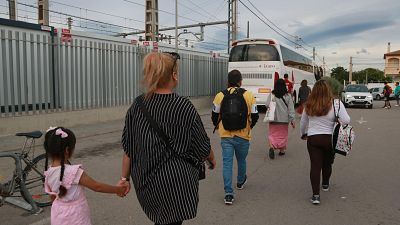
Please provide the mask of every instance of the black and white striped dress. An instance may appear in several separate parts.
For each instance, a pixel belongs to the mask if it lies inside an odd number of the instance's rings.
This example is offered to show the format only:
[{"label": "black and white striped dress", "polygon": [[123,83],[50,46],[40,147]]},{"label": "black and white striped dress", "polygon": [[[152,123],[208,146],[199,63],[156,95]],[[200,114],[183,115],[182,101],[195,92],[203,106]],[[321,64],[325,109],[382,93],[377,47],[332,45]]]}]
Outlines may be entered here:
[{"label": "black and white striped dress", "polygon": [[[166,224],[191,219],[196,216],[198,201],[198,188],[199,184],[198,177],[198,170],[185,160],[180,157],[171,157],[163,141],[150,126],[135,100],[127,113],[122,138],[122,144],[125,152],[131,159],[131,176],[139,202],[149,219],[158,224]],[[206,133],[199,115],[190,101],[175,94],[155,94],[149,99],[144,101],[146,108],[154,119],[171,140],[171,145],[176,154],[190,156],[194,156],[199,159],[204,159],[209,155],[211,147],[209,138]]]}]

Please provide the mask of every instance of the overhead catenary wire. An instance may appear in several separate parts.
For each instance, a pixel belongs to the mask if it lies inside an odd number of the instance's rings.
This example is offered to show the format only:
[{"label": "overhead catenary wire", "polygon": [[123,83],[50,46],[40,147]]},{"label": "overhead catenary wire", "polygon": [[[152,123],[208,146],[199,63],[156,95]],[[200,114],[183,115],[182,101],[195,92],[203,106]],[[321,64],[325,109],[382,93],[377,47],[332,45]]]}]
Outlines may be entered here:
[{"label": "overhead catenary wire", "polygon": [[[244,3],[240,0],[237,0],[246,8],[255,16],[262,22],[276,33],[291,43],[297,46],[298,44],[299,46],[299,44],[290,39],[284,35],[276,29],[269,24],[257,14],[252,10]],[[307,51],[309,51],[303,47],[302,48]]]},{"label": "overhead catenary wire", "polygon": [[[86,18],[83,17],[70,14],[57,11],[48,9],[44,9],[50,13],[54,13],[58,14],[75,18],[92,22],[97,23],[103,24],[105,25],[112,26],[125,29],[134,30],[136,30],[134,31],[140,30],[136,28],[123,26],[114,24],[92,19]],[[29,7],[38,9],[38,6],[28,4],[20,2],[17,2],[17,4]],[[5,0],[9,2],[11,0]]]}]

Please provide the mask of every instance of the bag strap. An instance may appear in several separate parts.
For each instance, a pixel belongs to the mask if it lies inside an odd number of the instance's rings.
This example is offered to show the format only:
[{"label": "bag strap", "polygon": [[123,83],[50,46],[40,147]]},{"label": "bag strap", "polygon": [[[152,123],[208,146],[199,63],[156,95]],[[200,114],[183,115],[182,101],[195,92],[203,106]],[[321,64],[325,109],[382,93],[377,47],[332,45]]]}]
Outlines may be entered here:
[{"label": "bag strap", "polygon": [[336,112],[335,103],[335,99],[333,99],[333,108],[334,110],[335,122],[339,122],[339,117],[340,105],[340,101],[338,105],[338,109]]},{"label": "bag strap", "polygon": [[164,133],[157,123],[151,116],[144,104],[143,100],[144,98],[143,94],[142,96],[137,97],[137,102],[141,111],[151,126],[152,128],[157,134],[165,143],[167,147],[167,148],[172,154],[172,148],[170,144],[170,140],[168,136]]},{"label": "bag strap", "polygon": [[284,96],[281,97],[283,98],[281,98],[288,109],[288,104],[286,102],[284,98]]}]

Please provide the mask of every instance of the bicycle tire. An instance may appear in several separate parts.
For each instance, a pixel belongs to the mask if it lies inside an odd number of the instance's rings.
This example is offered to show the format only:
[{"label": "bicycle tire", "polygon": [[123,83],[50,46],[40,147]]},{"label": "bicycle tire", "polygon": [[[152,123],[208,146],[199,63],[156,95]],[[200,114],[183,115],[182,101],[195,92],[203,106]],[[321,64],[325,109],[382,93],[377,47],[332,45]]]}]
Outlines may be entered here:
[{"label": "bicycle tire", "polygon": [[[45,192],[44,187],[45,178],[44,177],[43,172],[39,174],[36,170],[32,169],[32,166],[36,168],[39,171],[45,171],[45,161],[46,155],[42,154],[32,159],[32,165],[28,165],[24,168],[23,173],[23,181],[25,184],[26,188],[31,196],[38,207],[51,206],[52,202],[50,195]],[[26,198],[25,193],[21,190],[21,194],[23,198],[27,201],[27,196]],[[33,174],[34,178],[28,177]]]}]

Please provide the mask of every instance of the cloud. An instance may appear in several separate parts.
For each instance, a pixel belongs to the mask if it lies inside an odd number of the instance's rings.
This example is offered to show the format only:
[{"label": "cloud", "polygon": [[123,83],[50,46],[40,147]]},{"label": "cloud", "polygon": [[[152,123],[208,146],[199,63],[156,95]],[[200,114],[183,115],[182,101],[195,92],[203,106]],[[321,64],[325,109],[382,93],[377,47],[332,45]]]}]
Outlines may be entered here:
[{"label": "cloud", "polygon": [[400,7],[394,7],[394,9],[379,9],[372,11],[349,12],[349,14],[337,15],[315,24],[304,26],[298,29],[296,33],[302,36],[303,40],[309,43],[313,43],[340,42],[340,40],[349,38],[365,32],[371,32],[376,29],[387,27],[396,24],[398,18],[390,15],[396,15],[396,11],[400,11]]},{"label": "cloud", "polygon": [[357,54],[371,54],[364,48],[363,48],[359,51],[357,51]]},{"label": "cloud", "polygon": [[303,22],[294,20],[295,21],[290,21],[288,25],[288,27],[292,28],[295,27],[303,27],[304,25],[304,23]]}]

